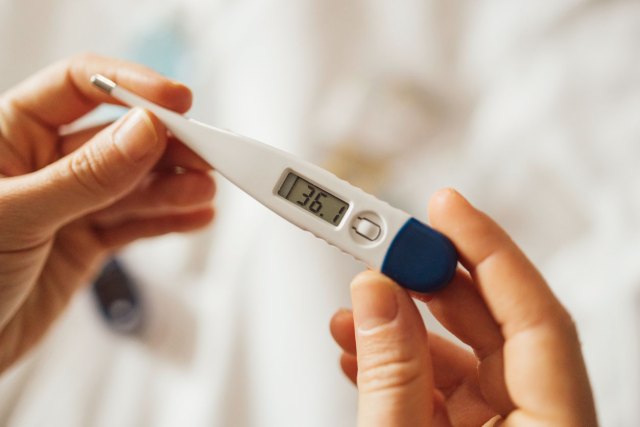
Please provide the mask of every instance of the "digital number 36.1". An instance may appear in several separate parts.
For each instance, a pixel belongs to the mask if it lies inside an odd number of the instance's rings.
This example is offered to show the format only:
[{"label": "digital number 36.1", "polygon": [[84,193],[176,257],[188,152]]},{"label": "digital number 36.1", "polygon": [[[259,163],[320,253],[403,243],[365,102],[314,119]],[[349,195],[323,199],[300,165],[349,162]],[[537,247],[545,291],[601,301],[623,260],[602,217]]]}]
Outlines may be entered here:
[{"label": "digital number 36.1", "polygon": [[316,188],[310,185],[307,185],[309,192],[307,193],[303,193],[302,196],[305,200],[298,200],[297,203],[301,206],[306,207],[310,200],[313,198],[313,200],[309,206],[308,205],[308,210],[314,213],[319,213],[322,208],[321,198],[329,196],[327,194],[321,191],[316,194]]}]

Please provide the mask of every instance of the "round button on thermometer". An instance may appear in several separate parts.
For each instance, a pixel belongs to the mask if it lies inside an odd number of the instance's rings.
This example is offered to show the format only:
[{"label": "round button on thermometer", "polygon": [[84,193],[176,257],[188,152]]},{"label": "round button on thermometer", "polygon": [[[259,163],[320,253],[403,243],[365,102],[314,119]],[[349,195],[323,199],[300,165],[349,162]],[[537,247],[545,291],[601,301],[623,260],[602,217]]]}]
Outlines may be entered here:
[{"label": "round button on thermometer", "polygon": [[366,218],[361,217],[356,219],[356,224],[354,228],[357,234],[364,237],[370,241],[374,241],[380,236],[381,232],[381,227],[377,224],[370,220]]},{"label": "round button on thermometer", "polygon": [[351,237],[358,243],[368,245],[380,241],[384,232],[384,223],[380,217],[380,216],[370,212],[360,212],[354,216],[351,222],[350,231]]}]

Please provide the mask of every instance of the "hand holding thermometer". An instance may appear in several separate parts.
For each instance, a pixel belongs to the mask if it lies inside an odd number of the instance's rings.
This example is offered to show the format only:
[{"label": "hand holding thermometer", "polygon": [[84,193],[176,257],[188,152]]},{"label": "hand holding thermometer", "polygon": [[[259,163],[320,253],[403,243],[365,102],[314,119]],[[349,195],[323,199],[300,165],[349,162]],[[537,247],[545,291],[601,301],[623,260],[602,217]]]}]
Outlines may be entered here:
[{"label": "hand holding thermometer", "polygon": [[452,244],[446,237],[402,211],[397,209],[315,165],[283,151],[249,138],[203,124],[163,108],[122,88],[103,76],[95,75],[90,79],[94,85],[127,105],[142,107],[157,116],[172,133],[230,181],[267,207],[292,223],[337,247],[391,278],[404,287],[419,292],[431,292],[443,287],[453,278],[457,264],[457,254]]}]

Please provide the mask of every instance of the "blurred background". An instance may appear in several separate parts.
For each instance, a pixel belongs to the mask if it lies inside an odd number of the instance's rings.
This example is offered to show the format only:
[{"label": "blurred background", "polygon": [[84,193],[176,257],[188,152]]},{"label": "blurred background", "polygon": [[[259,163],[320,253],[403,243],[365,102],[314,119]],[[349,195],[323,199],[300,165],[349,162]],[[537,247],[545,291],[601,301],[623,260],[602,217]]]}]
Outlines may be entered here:
[{"label": "blurred background", "polygon": [[[315,162],[424,220],[429,196],[439,187],[454,186],[502,224],[536,263],[578,324],[602,426],[640,426],[640,33],[640,0],[472,1],[286,0],[0,0],[0,92],[50,63],[86,51],[141,62],[190,85],[194,93],[192,117],[269,143]],[[143,241],[125,250],[118,258],[139,289],[144,310],[143,329],[134,335],[114,332],[102,318],[89,290],[80,294],[41,345],[0,379],[0,424],[10,426],[218,426],[350,426],[355,424],[356,391],[338,369],[339,352],[328,332],[328,319],[338,307],[349,306],[348,281],[363,265],[292,226],[219,177],[216,223],[202,233]],[[100,109],[100,118],[120,114],[116,109]],[[439,326],[424,312],[429,328]]]}]

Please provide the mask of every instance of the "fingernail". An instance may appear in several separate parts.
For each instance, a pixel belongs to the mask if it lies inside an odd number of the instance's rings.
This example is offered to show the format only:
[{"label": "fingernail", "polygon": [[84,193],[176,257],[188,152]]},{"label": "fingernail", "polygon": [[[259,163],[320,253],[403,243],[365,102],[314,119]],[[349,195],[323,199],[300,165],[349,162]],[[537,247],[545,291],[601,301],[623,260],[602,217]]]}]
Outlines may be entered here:
[{"label": "fingernail", "polygon": [[136,162],[140,161],[150,154],[158,146],[158,136],[153,123],[147,113],[140,109],[136,108],[130,112],[125,116],[123,121],[114,133],[114,141],[119,150],[132,160]]},{"label": "fingernail", "polygon": [[397,316],[398,310],[396,291],[396,286],[389,280],[376,273],[366,272],[357,276],[351,284],[351,291],[355,324],[358,329],[366,331],[381,326],[390,322]]}]

